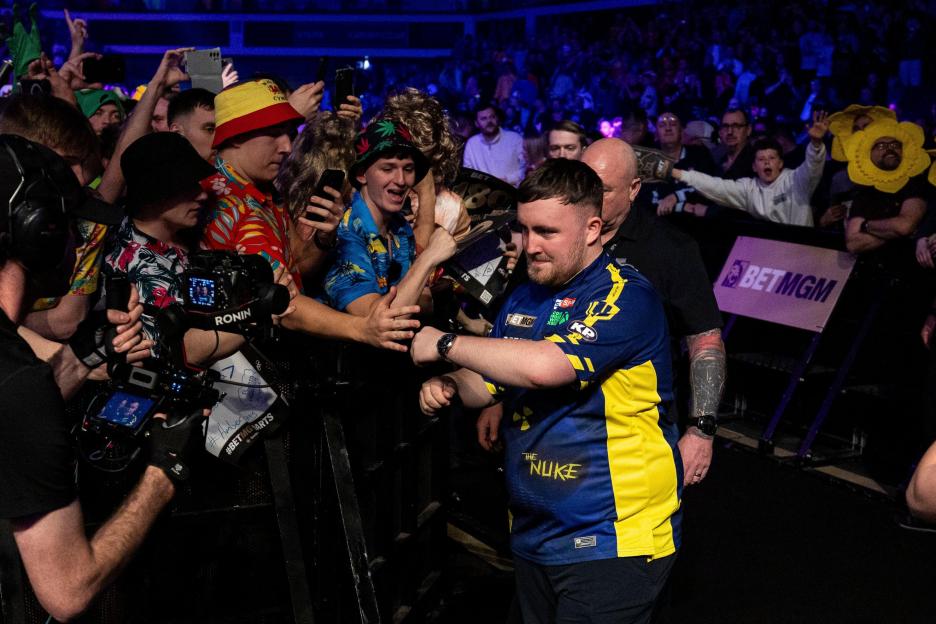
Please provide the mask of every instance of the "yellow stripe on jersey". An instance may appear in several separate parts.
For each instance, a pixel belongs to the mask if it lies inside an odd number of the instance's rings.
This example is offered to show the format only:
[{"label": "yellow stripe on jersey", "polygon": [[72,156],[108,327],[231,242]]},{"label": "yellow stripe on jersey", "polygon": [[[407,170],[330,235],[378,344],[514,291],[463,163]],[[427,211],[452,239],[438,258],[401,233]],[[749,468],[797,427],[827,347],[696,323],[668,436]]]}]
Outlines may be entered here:
[{"label": "yellow stripe on jersey", "polygon": [[609,320],[615,316],[620,310],[616,303],[622,293],[627,280],[621,276],[620,269],[612,263],[607,265],[606,269],[610,275],[612,286],[608,294],[603,302],[595,301],[589,305],[586,318],[583,322],[587,326],[591,327],[596,321]]},{"label": "yellow stripe on jersey", "polygon": [[556,334],[554,334],[549,336],[545,337],[545,340],[550,341],[556,343],[564,343],[565,341],[563,338]]},{"label": "yellow stripe on jersey", "polygon": [[581,359],[578,356],[570,354],[566,354],[574,369],[578,371],[584,371],[585,369]]},{"label": "yellow stripe on jersey", "polygon": [[660,415],[657,405],[661,400],[657,391],[657,375],[652,363],[648,361],[627,370],[618,370],[602,383],[601,388],[605,403],[608,459],[616,511],[615,529],[617,540],[617,553],[619,557],[649,555],[651,559],[670,555],[676,550],[670,518],[679,508],[676,467],[671,447],[664,437],[658,423]]}]

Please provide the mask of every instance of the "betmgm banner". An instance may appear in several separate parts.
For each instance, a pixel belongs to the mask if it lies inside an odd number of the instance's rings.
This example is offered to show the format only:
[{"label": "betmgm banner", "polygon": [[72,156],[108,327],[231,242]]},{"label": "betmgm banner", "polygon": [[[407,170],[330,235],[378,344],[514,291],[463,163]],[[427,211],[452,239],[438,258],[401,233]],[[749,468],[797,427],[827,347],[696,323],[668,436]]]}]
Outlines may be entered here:
[{"label": "betmgm banner", "polygon": [[854,266],[856,257],[845,252],[791,243],[742,236],[737,238],[730,254],[714,286],[714,292],[721,311],[815,332],[822,332]]}]

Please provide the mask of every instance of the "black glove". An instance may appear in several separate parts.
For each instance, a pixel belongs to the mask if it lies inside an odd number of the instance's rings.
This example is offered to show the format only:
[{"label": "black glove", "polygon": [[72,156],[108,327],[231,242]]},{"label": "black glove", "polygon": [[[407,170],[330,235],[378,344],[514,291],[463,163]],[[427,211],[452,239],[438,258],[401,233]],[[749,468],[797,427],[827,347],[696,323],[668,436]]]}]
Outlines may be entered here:
[{"label": "black glove", "polygon": [[78,359],[89,369],[93,369],[106,361],[108,355],[106,333],[110,325],[107,320],[105,311],[94,311],[89,314],[79,325],[69,340],[68,344]]},{"label": "black glove", "polygon": [[148,463],[161,469],[175,483],[181,483],[187,479],[190,472],[187,464],[186,457],[203,445],[204,438],[203,425],[206,420],[201,410],[185,419],[171,424],[167,420],[159,419],[154,419],[150,430],[150,453]]}]

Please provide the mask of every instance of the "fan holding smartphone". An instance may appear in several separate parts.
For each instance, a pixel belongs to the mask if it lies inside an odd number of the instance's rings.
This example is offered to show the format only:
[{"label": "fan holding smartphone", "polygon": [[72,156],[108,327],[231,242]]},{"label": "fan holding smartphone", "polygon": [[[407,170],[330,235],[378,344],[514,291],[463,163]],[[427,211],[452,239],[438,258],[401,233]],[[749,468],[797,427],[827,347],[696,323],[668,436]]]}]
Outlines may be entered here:
[{"label": "fan holding smartphone", "polygon": [[344,205],[341,199],[341,193],[344,185],[345,175],[343,171],[335,169],[326,169],[321,175],[309,200],[304,217],[299,219],[297,230],[300,237],[306,241],[312,240],[319,249],[325,251],[333,249],[336,243],[337,227],[344,211]]}]

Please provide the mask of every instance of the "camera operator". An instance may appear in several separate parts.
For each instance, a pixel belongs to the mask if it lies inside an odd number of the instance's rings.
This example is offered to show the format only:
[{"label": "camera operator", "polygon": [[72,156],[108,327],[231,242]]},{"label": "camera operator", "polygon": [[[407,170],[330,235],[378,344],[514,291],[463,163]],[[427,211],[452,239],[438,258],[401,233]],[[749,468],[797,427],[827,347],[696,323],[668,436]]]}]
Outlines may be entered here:
[{"label": "camera operator", "polygon": [[[201,180],[212,175],[214,170],[184,137],[176,133],[156,133],[144,136],[128,147],[121,159],[121,167],[127,183],[127,200],[128,216],[119,228],[114,245],[105,256],[106,273],[111,274],[124,274],[137,289],[146,310],[142,318],[144,333],[153,340],[159,339],[154,314],[160,309],[182,300],[181,274],[188,266],[188,253],[197,247],[207,194],[199,184]],[[187,361],[195,366],[228,356],[238,350],[244,343],[244,337],[233,333],[190,329],[185,332],[184,346]],[[277,272],[283,285],[292,286],[290,275],[281,268]]]},{"label": "camera operator", "polygon": [[[42,362],[17,332],[17,325],[36,297],[63,294],[74,258],[63,198],[47,171],[50,153],[20,137],[0,136],[0,197],[11,207],[0,214],[0,381],[0,518],[10,519],[14,538],[38,602],[57,620],[66,621],[83,612],[95,595],[113,579],[138,546],[161,509],[167,504],[176,490],[169,473],[183,461],[183,451],[199,419],[192,419],[173,429],[153,429],[149,466],[124,503],[90,539],[86,537],[81,507],[78,503],[74,481],[74,456],[62,397],[50,366]],[[120,327],[124,351],[134,342],[125,335],[139,330],[135,317],[141,311],[132,299],[127,323]]]}]

